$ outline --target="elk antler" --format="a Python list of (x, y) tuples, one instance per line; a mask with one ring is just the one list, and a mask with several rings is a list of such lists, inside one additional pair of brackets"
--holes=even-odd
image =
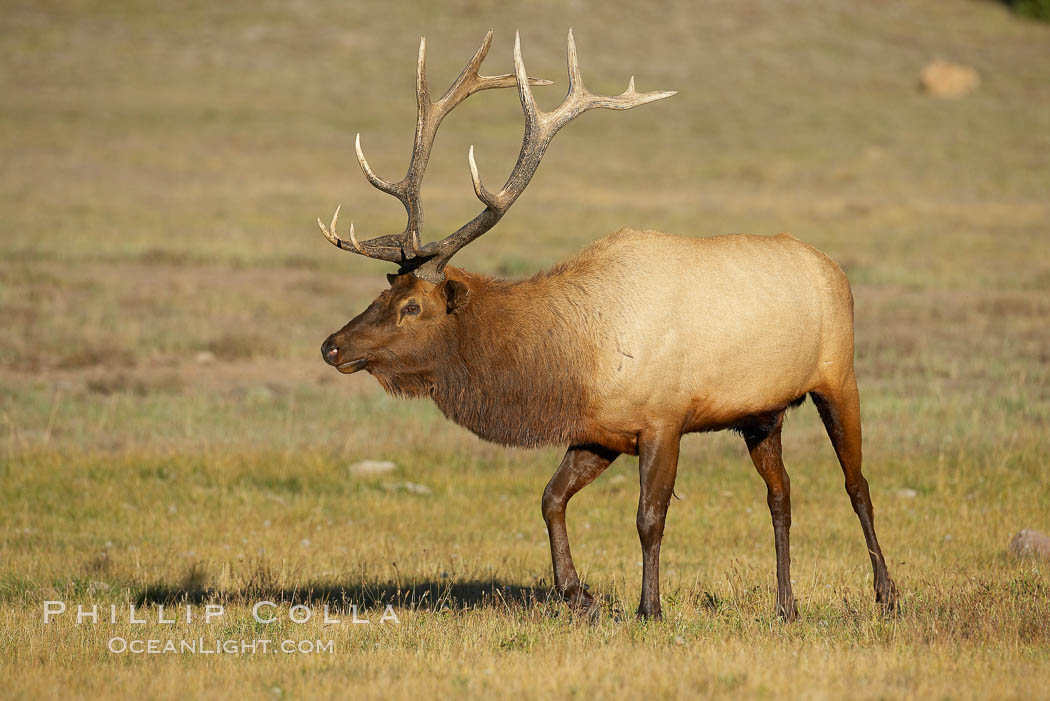
[[(437, 283), (444, 279), (443, 268), (455, 253), (493, 227), (521, 194), (532, 178), (549, 143), (558, 130), (587, 110), (598, 108), (624, 110), (674, 95), (677, 91), (635, 92), (633, 76), (625, 93), (612, 97), (594, 95), (583, 86), (573, 35), (570, 28), (568, 35), (568, 93), (562, 104), (550, 113), (536, 108), (530, 85), (548, 85), (550, 81), (528, 78), (521, 55), (519, 34), (515, 35), (514, 58), (515, 73), (492, 77), (479, 76), (478, 69), (490, 46), (492, 33), (490, 29), (478, 51), (443, 97), (434, 104), (427, 97), (425, 79), (425, 40), (421, 40), (417, 77), (418, 118), (413, 152), (408, 172), (400, 182), (392, 183), (380, 179), (372, 172), (363, 156), (358, 135), (357, 154), (366, 177), (376, 188), (400, 198), (408, 213), (408, 225), (402, 234), (382, 236), (362, 242), (357, 240), (351, 223), (349, 243), (335, 235), (338, 207), (330, 231), (318, 220), (323, 233), (336, 246), (370, 257), (398, 263), (403, 270), (412, 270), (418, 277)], [(504, 186), (496, 193), (489, 192), (481, 182), (471, 145), (468, 158), (475, 193), (485, 206), (483, 211), (446, 238), (421, 246), (419, 236), (422, 219), (419, 189), (438, 125), (447, 113), (469, 95), (483, 89), (508, 86), (517, 84), (525, 120), (524, 137), (518, 159)]]
[[(407, 173), (400, 181), (392, 182), (382, 179), (373, 172), (364, 156), (358, 133), (355, 144), (358, 161), (366, 178), (375, 188), (399, 198), (406, 210), (408, 218), (406, 229), (398, 235), (385, 235), (361, 242), (357, 240), (352, 223), (350, 229), (350, 241), (338, 237), (335, 229), (339, 212), (338, 207), (329, 230), (318, 218), (318, 223), (326, 238), (339, 248), (353, 251), (365, 256), (405, 265), (423, 255), (420, 244), (420, 233), (423, 215), (420, 193), (421, 182), (429, 159), (436, 132), (442, 120), (455, 106), (474, 93), (484, 89), (512, 87), (518, 83), (515, 75), (483, 76), (477, 72), (491, 45), (492, 33), (490, 29), (474, 56), (441, 98), (436, 102), (431, 101), (427, 88), (425, 64), (425, 36), (420, 39), (417, 68), (417, 122), (412, 153)], [(551, 81), (529, 78), (528, 82), (534, 85), (550, 85)]]

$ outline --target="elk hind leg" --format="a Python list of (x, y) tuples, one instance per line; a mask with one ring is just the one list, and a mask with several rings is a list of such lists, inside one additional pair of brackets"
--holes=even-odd
[(851, 375), (834, 390), (822, 390), (811, 395), (816, 405), (836, 453), (845, 477), (845, 488), (850, 498), (852, 506), (859, 519), (872, 565), (876, 600), (888, 612), (895, 611), (897, 603), (897, 589), (889, 575), (883, 554), (875, 533), (873, 509), (868, 484), (862, 473), (861, 427), (858, 391), (855, 378)]

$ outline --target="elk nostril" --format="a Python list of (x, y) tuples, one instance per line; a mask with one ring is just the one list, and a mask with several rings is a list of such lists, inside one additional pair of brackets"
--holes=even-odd
[(333, 364), (338, 354), (338, 347), (329, 339), (326, 340), (321, 347), (321, 352), (325, 361)]

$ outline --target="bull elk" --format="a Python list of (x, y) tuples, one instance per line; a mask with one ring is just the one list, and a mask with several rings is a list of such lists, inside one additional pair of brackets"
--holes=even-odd
[[(897, 595), (876, 537), (868, 485), (861, 471), (861, 426), (853, 360), (853, 300), (848, 280), (834, 261), (790, 235), (690, 238), (649, 231), (620, 230), (548, 271), (522, 281), (502, 281), (447, 265), (456, 252), (492, 228), (527, 187), (555, 133), (585, 111), (598, 108), (625, 110), (669, 97), (675, 92), (636, 92), (633, 77), (624, 93), (609, 97), (592, 94), (583, 86), (571, 29), (568, 36), (568, 95), (559, 107), (547, 113), (537, 108), (530, 86), (551, 83), (528, 77), (515, 36), (514, 74), (483, 76), (478, 71), (491, 43), (491, 30), (472, 59), (440, 99), (430, 99), (425, 73), (425, 39), (420, 42), (416, 84), (418, 112), (413, 151), (406, 176), (395, 183), (376, 176), (364, 157), (358, 135), (355, 148), (363, 174), (374, 187), (398, 198), (407, 210), (407, 226), (402, 233), (359, 241), (351, 223), (348, 240), (336, 235), (338, 207), (329, 228), (317, 220), (326, 238), (338, 248), (399, 265), (385, 289), (364, 311), (323, 342), (323, 360), (347, 374), (367, 369), (392, 396), (432, 398), (446, 416), (486, 440), (513, 446), (567, 445), (568, 450), (542, 496), (542, 514), (548, 528), (556, 590), (574, 607), (590, 609), (594, 598), (582, 587), (570, 553), (565, 520), (567, 502), (622, 454), (639, 455), (640, 493), (636, 522), (644, 560), (639, 616), (660, 617), (659, 556), (666, 515), (675, 481), (682, 434), (730, 429), (740, 433), (767, 488), (777, 563), (777, 613), (788, 621), (797, 615), (789, 571), (790, 491), (781, 451), (781, 429), (786, 410), (812, 396), (845, 475), (845, 487), (861, 525), (873, 568), (876, 601), (892, 611)], [(474, 190), (485, 209), (441, 241), (422, 244), (420, 186), (439, 124), (455, 106), (479, 90), (517, 86), (526, 124), (520, 154), (504, 186), (495, 193), (483, 186), (471, 147), (468, 158)]]

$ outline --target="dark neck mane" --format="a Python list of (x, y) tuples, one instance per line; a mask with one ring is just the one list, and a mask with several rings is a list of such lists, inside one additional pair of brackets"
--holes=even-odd
[(458, 312), (458, 328), (449, 334), (449, 358), (437, 370), (431, 386), (431, 396), (447, 417), (487, 440), (518, 447), (570, 443), (578, 435), (588, 399), (583, 380), (589, 352), (582, 341), (586, 338), (585, 320), (566, 311), (574, 309), (571, 286), (566, 286), (555, 271), (521, 282), (509, 283), (458, 272), (471, 280), (471, 300)]

